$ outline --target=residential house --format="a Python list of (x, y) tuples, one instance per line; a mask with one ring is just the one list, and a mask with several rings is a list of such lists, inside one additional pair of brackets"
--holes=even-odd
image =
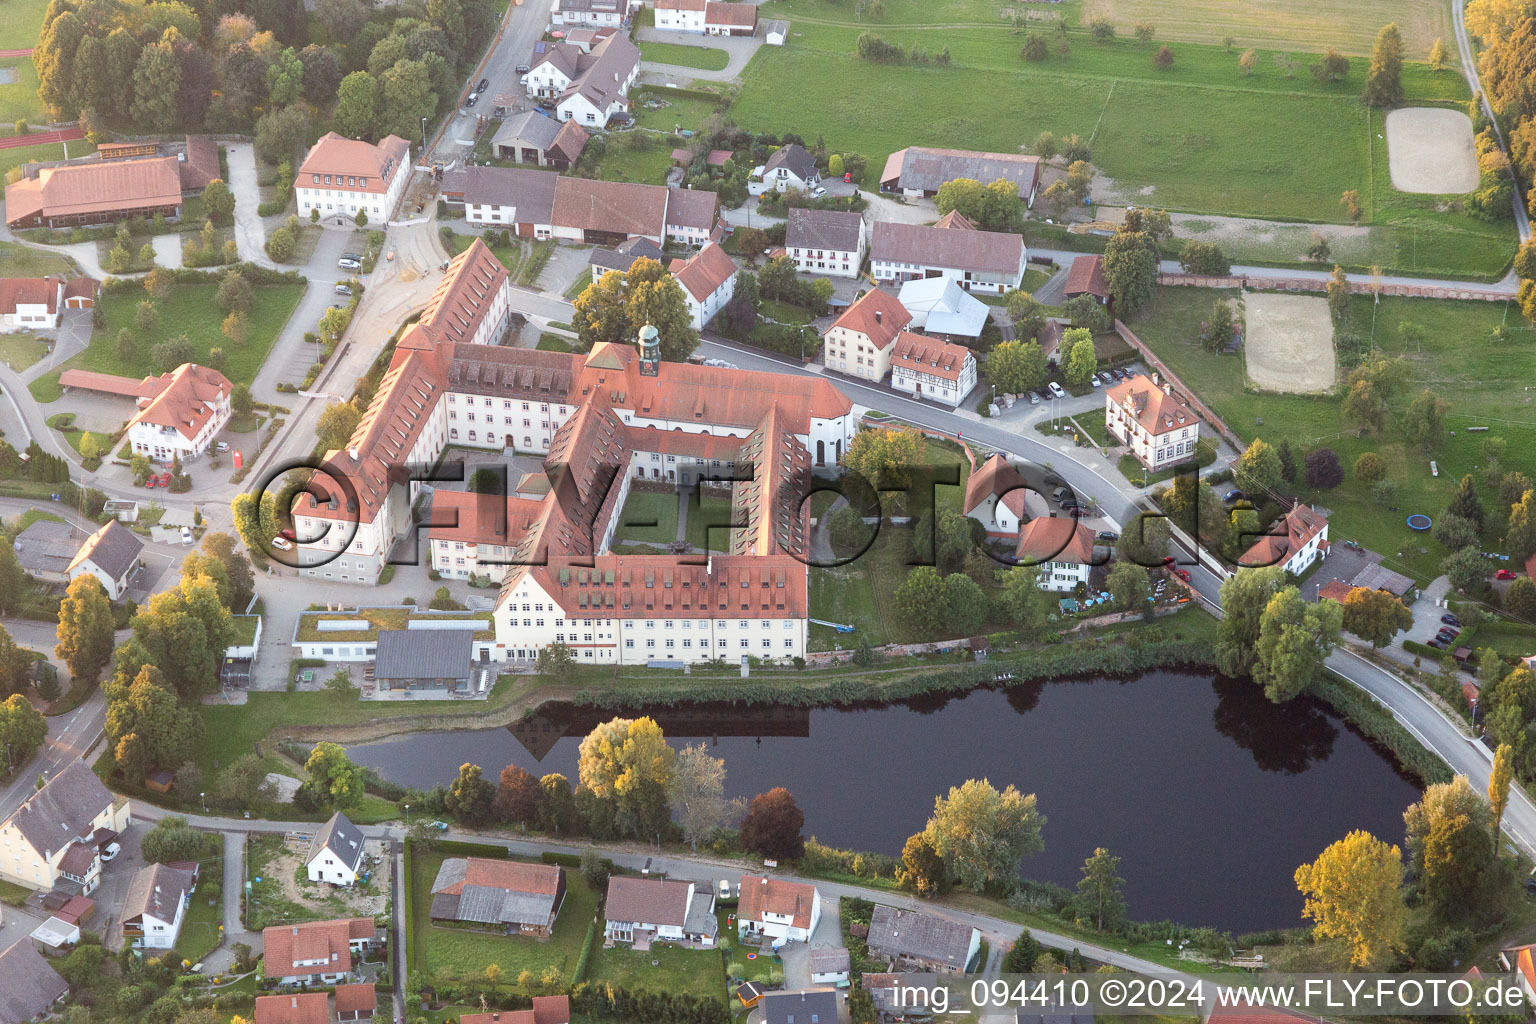
[(878, 1020), (884, 1024), (897, 1024), (907, 1020), (928, 1021), (933, 1017), (932, 994), (944, 987), (944, 982), (937, 974), (929, 972), (910, 972), (906, 973), (864, 973), (859, 984), (871, 995)]
[(172, 155), (147, 159), (84, 162), (41, 167), (35, 176), (21, 178), (5, 188), (6, 223), (12, 228), (46, 227), (53, 228), (104, 224), (136, 217), (152, 218), (157, 214), (172, 222), (181, 216), (183, 195), (178, 159)]
[(749, 2), (725, 2), (725, 0), (707, 0), (705, 5), (704, 26), (703, 30), (706, 34), (716, 36), (751, 36), (755, 34), (757, 26), (757, 5)]
[(599, 284), (609, 272), (627, 273), (636, 261), (643, 258), (660, 262), (666, 259), (663, 250), (654, 242), (642, 236), (626, 240), (612, 247), (594, 247), (589, 259), (593, 284)]
[(890, 371), (890, 349), (899, 334), (910, 324), (911, 315), (893, 294), (873, 288), (864, 294), (836, 319), (823, 337), (824, 345), (824, 363), (827, 369), (878, 382)]
[(883, 192), (899, 191), (908, 198), (933, 197), (946, 182), (961, 178), (975, 180), (985, 185), (1002, 178), (1017, 184), (1019, 198), (1031, 204), (1040, 181), (1041, 163), (1038, 157), (1024, 154), (980, 152), (924, 147), (909, 147), (889, 155), (881, 175), (880, 188)]
[(976, 928), (929, 914), (877, 905), (873, 911), (867, 939), (869, 955), (886, 960), (891, 966), (953, 974), (963, 973), (978, 953), (981, 933)]
[(629, 110), (628, 92), (637, 77), (641, 58), (639, 49), (623, 33), (613, 33), (597, 41), (588, 52), (579, 45), (563, 41), (550, 44), (536, 59), (527, 77), (528, 96), (548, 99), (554, 103), (558, 121), (574, 121), (584, 127), (604, 127), (613, 116)]
[(891, 349), (890, 359), (892, 388), (917, 398), (930, 400), (955, 408), (974, 390), (977, 380), (977, 365), (972, 351), (964, 346), (904, 330), (898, 336)]
[(184, 463), (200, 457), (207, 452), (231, 417), (232, 383), (220, 371), (186, 362), (174, 370), (157, 378), (145, 378), (138, 402), (138, 412), (128, 423), (126, 433), (133, 452), (165, 463), (178, 458)]
[(874, 224), (871, 243), (871, 274), (876, 281), (901, 281), (937, 277), (953, 280), (966, 290), (1000, 295), (1021, 286), (1026, 267), (1026, 254), (1022, 237), (1018, 234), (977, 230), (963, 217), (953, 212), (932, 226), (879, 221)]
[(445, 202), (463, 205), (465, 219), (471, 226), (507, 229), (517, 236), (544, 239), (554, 237), (553, 214), (556, 189), (560, 176), (555, 171), (481, 166), (468, 166), (445, 172), (441, 193)]
[(70, 993), (68, 985), (24, 935), (0, 955), (0, 1024), (21, 1024), (51, 1015), (60, 1002)]
[(327, 882), (342, 886), (349, 886), (357, 882), (363, 871), (365, 852), (365, 841), (362, 833), (345, 815), (337, 810), (312, 837), (306, 860), (306, 872), (311, 882)]
[(89, 894), (99, 885), (101, 868), (100, 847), (122, 833), (131, 821), (128, 801), (109, 792), (84, 760), (71, 761), (22, 803), (0, 827), (0, 878), (37, 890), (59, 889), (71, 894)]
[(501, 1011), (462, 1015), (459, 1019), (459, 1024), (571, 1024), (570, 995), (533, 996), (531, 1010)]
[(589, 132), (573, 121), (559, 121), (548, 117), (537, 111), (527, 111), (504, 121), (492, 140), (493, 153), (500, 158), (514, 160), (519, 163), (566, 170), (576, 163), (590, 138)]
[(1021, 473), (999, 452), (993, 455), (970, 473), (967, 479), (963, 511), (965, 515), (981, 523), (989, 537), (1002, 538), (1016, 537), (1027, 516), (1025, 507), (1028, 486)]
[(1187, 404), (1173, 393), (1170, 385), (1159, 386), (1156, 375), (1150, 379), (1141, 373), (1105, 391), (1106, 428), (1119, 442), (1128, 446), (1131, 452), (1144, 467), (1155, 472), (1195, 455), (1199, 437), (1199, 420)]
[(140, 565), (140, 556), (144, 548), (143, 540), (114, 518), (86, 539), (73, 556), (67, 568), (67, 574), (70, 581), (84, 575), (91, 575), (99, 581), (111, 600), (118, 601), (126, 597), (130, 580)]
[(851, 278), (857, 277), (862, 266), (867, 244), (866, 228), (861, 213), (794, 207), (788, 210), (785, 243), (786, 251), (799, 271)]
[(718, 940), (718, 921), (714, 912), (714, 892), (711, 884), (667, 879), (614, 875), (609, 880), (605, 904), (605, 937), (608, 941), (644, 944), (658, 940), (678, 942), (704, 948), (713, 948)]
[(1533, 950), (1536, 946), (1528, 944), (1501, 950), (1498, 959), (1501, 967), (1510, 974), (1523, 992), (1528, 1005), (1536, 1004), (1536, 962), (1533, 962)]
[(701, 331), (732, 298), (739, 269), (719, 244), (711, 242), (687, 260), (673, 260), (669, 271), (681, 286), (694, 329)]
[(717, 193), (704, 189), (680, 188), (668, 190), (665, 223), (667, 238), (672, 241), (692, 246), (702, 246), (713, 239), (718, 240), (716, 233), (719, 223), (719, 198)]
[(374, 666), (374, 676), (379, 690), (400, 692), (430, 690), (465, 693), (470, 689), (476, 622), (472, 625), (466, 620), (467, 628), (449, 628), (422, 630), (398, 629), (378, 630)]
[(37, 330), (52, 330), (58, 328), (60, 311), (64, 306), (64, 280), (61, 276), (40, 278), (0, 278), (0, 331)]
[(377, 989), (373, 982), (340, 984), (334, 989), (336, 1017), (338, 1022), (372, 1021), (377, 1009)]
[(763, 997), (763, 1024), (835, 1024), (838, 1020), (838, 997), (834, 988), (814, 988), (801, 990), (769, 992)]
[(153, 863), (140, 868), (130, 881), (121, 916), (123, 933), (135, 950), (165, 950), (175, 948), (183, 921), (198, 880), (198, 866), (193, 862), (185, 866)]
[(529, 935), (539, 939), (549, 939), (566, 894), (565, 870), (559, 866), (471, 857), (467, 858), (449, 858), (443, 861), (431, 889), (433, 895), (430, 914), (432, 919), (480, 924), (504, 930), (509, 934)]
[(705, 32), (705, 10), (708, 0), (654, 0), (655, 24), (656, 29), (666, 31), (690, 32), (702, 34)]
[(1072, 262), (1064, 289), (1064, 297), (1069, 300), (1086, 294), (1101, 305), (1109, 305), (1109, 294), (1103, 268), (1103, 257), (1099, 254), (1077, 256)]
[(351, 973), (353, 955), (364, 955), (376, 941), (377, 930), (373, 918), (347, 918), (268, 927), (263, 930), (263, 967), (266, 978), (287, 985), (332, 985), (344, 979)]
[(68, 523), (51, 519), (38, 519), (16, 536), (13, 545), (17, 560), (23, 570), (29, 577), (42, 583), (64, 585), (70, 580), (70, 567), (81, 544), (77, 529)]
[(1046, 591), (1071, 592), (1080, 584), (1087, 585), (1093, 562), (1094, 533), (1075, 516), (1042, 517), (1031, 520), (1021, 527), (1015, 555), (1019, 564), (1039, 565), (1038, 587)]
[(809, 942), (821, 919), (821, 900), (819, 892), (813, 885), (760, 876), (744, 875), (740, 881), (738, 913), (738, 936), (741, 941), (769, 941)]
[(324, 991), (260, 996), (255, 999), (254, 1014), (254, 1024), (330, 1024), (329, 998)]
[(571, 241), (608, 245), (636, 237), (645, 237), (660, 245), (667, 239), (667, 211), (670, 200), (669, 189), (662, 186), (560, 176), (554, 190), (552, 220), (554, 237)]
[(639, 0), (553, 0), (551, 7), (551, 22), (556, 26), (584, 26), (617, 28), (626, 23), (632, 10), (641, 6)]
[(821, 178), (815, 160), (805, 148), (796, 142), (782, 146), (770, 154), (764, 165), (753, 170), (748, 188), (751, 195), (760, 195), (768, 191), (810, 191), (821, 184)]
[(1291, 575), (1300, 576), (1316, 561), (1326, 555), (1328, 548), (1328, 519), (1325, 515), (1305, 503), (1297, 502), (1290, 511), (1272, 526), (1267, 534), (1260, 536), (1239, 560), (1239, 566), (1258, 567), (1278, 565)]
[(989, 306), (971, 295), (952, 278), (932, 277), (904, 282), (898, 293), (899, 302), (912, 314), (912, 327), (928, 334), (954, 340), (965, 339), (979, 339), (989, 316)]
[(329, 131), (310, 148), (295, 177), (295, 191), (300, 217), (307, 217), (313, 209), (320, 211), (322, 217), (335, 215), (353, 218), (361, 211), (372, 223), (383, 223), (391, 217), (410, 175), (410, 144), (396, 135), (388, 135), (376, 144), (344, 137)]
[(841, 946), (835, 947), (819, 947), (810, 950), (808, 954), (808, 965), (812, 985), (830, 985), (838, 987), (846, 987), (850, 980), (851, 959), (848, 949)]

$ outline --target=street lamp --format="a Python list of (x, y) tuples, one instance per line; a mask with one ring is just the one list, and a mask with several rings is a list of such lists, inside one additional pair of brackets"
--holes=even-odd
[(203, 812), (206, 813), (206, 804), (205, 800), (206, 792), (200, 792), (200, 801), (202, 808)]
[(410, 805), (407, 803), (403, 805), (403, 807), (405, 812), (406, 820), (405, 822), (407, 830), (409, 829), (409, 811)]
[(426, 135), (427, 117), (423, 116), (420, 119), (423, 159), (427, 157), (426, 149), (427, 149)]

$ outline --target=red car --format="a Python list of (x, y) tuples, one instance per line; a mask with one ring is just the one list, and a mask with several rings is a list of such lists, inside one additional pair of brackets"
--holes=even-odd
[(1499, 580), (1512, 580), (1516, 578), (1516, 574), (1510, 570), (1506, 569), (1500, 569), (1495, 574), (1495, 578)]
[(1185, 569), (1180, 568), (1173, 570), (1174, 574), (1182, 580), (1188, 583), (1191, 579), (1191, 574)]
[(162, 472), (159, 477), (159, 486), (169, 488), (171, 483), (171, 474), (168, 472)]
[(1172, 566), (1175, 562), (1175, 556), (1165, 556), (1161, 563), (1164, 566)]
[(158, 482), (158, 477), (152, 473), (147, 479), (144, 485), (147, 488), (153, 488), (157, 486)]
[(292, 529), (283, 529), (278, 532), (280, 536), (290, 541), (296, 541), (296, 532)]
[(852, 183), (852, 176), (851, 172), (845, 172), (843, 181), (846, 183)]

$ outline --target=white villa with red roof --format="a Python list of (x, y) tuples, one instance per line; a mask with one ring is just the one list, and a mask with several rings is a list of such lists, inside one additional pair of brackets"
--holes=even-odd
[(1292, 575), (1300, 576), (1319, 558), (1326, 554), (1328, 547), (1328, 518), (1307, 504), (1298, 502), (1289, 512), (1272, 526), (1269, 533), (1260, 537), (1240, 558), (1239, 565), (1247, 567), (1260, 567), (1278, 565)]
[(1093, 561), (1094, 534), (1075, 517), (1038, 517), (1020, 527), (1015, 557), (1022, 564), (1037, 564), (1040, 571), (1038, 586), (1044, 591), (1072, 592), (1079, 583), (1087, 585)]
[(184, 462), (204, 455), (230, 418), (232, 385), (224, 375), (210, 368), (189, 363), (157, 378), (144, 378), (138, 396), (139, 412), (128, 422), (127, 433), (133, 452), (161, 461), (179, 458)]
[(386, 221), (391, 215), (409, 177), (410, 147), (404, 139), (391, 134), (376, 144), (347, 138), (329, 131), (308, 152), (294, 181), (299, 214), (307, 217), (312, 210), (319, 210), (322, 216), (341, 215), (353, 218), (361, 209), (373, 223)]
[(822, 911), (819, 892), (813, 885), (760, 876), (745, 875), (740, 880), (740, 894), (738, 910), (738, 936), (742, 941), (781, 940), (807, 943), (821, 921)]
[(670, 271), (681, 286), (694, 329), (701, 330), (733, 298), (738, 269), (719, 244), (711, 242), (688, 260), (677, 259), (672, 261)]
[(824, 336), (824, 362), (827, 369), (879, 382), (890, 372), (890, 348), (911, 320), (911, 315), (891, 293), (875, 289), (858, 298), (831, 326)]
[(1185, 402), (1173, 394), (1170, 386), (1139, 374), (1111, 388), (1105, 394), (1107, 428), (1147, 469), (1158, 470), (1194, 455), (1199, 438), (1199, 419)]
[(1027, 485), (1022, 475), (1002, 454), (993, 454), (967, 477), (963, 511), (966, 516), (980, 522), (989, 536), (999, 538), (1016, 537), (1026, 516)]
[(973, 354), (967, 347), (909, 331), (902, 331), (891, 349), (891, 387), (898, 391), (953, 407), (957, 406), (974, 390), (977, 380), (977, 365)]

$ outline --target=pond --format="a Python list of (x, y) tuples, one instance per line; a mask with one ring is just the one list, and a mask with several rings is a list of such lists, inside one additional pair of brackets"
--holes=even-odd
[[(1074, 887), (1084, 860), (1100, 845), (1120, 857), (1130, 913), (1139, 920), (1169, 919), (1239, 932), (1300, 925), (1301, 897), (1293, 882), (1295, 868), (1356, 827), (1401, 845), (1404, 809), (1420, 795), (1415, 782), (1325, 705), (1307, 697), (1272, 706), (1251, 681), (1159, 670), (1128, 680), (1090, 678), (920, 698), (890, 705), (817, 709), (707, 705), (653, 712), (674, 745), (703, 740), (727, 763), (729, 794), (746, 797), (781, 784), (793, 792), (806, 817), (806, 833), (829, 845), (898, 855), (907, 837), (923, 827), (937, 795), (973, 776), (1035, 793), (1045, 819), (1044, 852), (1024, 863), (1025, 876)], [(463, 761), (479, 763), (491, 780), (510, 762), (538, 775), (559, 771), (575, 782), (578, 745), (588, 729), (613, 713), (565, 707), (508, 728), (402, 736), (350, 747), (351, 757), (397, 783), (424, 788), (449, 782)]]

